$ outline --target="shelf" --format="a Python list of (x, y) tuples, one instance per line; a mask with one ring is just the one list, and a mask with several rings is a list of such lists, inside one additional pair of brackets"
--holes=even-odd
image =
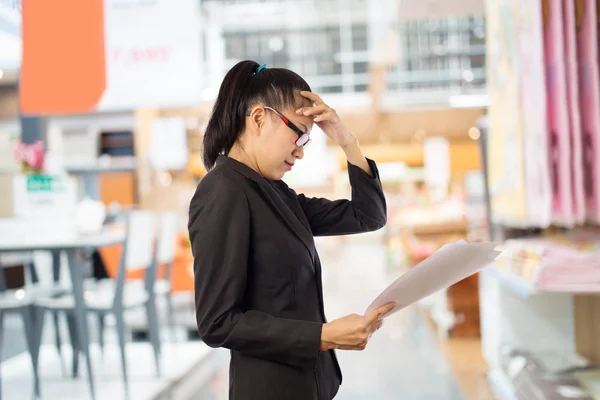
[(117, 166), (110, 166), (106, 167), (98, 166), (80, 166), (76, 167), (67, 167), (66, 169), (68, 173), (73, 174), (94, 174), (109, 173), (130, 172), (135, 171), (135, 167), (131, 166), (132, 167), (124, 166), (123, 167)]
[(68, 173), (75, 174), (98, 174), (105, 173), (128, 172), (136, 171), (137, 163), (134, 157), (127, 157), (119, 160), (112, 160), (112, 162), (106, 164), (99, 162), (93, 163), (65, 165), (65, 168)]
[(505, 287), (509, 289), (518, 296), (524, 298), (540, 294), (576, 294), (580, 295), (591, 294), (598, 294), (600, 291), (554, 290), (548, 290), (536, 287), (534, 284), (521, 277), (491, 266), (482, 271), (499, 280)]

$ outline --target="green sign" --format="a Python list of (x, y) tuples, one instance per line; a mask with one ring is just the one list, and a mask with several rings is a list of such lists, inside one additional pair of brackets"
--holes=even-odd
[(63, 180), (58, 177), (45, 175), (28, 175), (27, 178), (27, 192), (64, 192), (66, 188)]

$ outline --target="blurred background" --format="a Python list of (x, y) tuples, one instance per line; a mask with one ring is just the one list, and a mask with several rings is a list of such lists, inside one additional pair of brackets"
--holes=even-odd
[[(193, 261), (186, 228), (189, 200), (206, 173), (201, 158), (204, 129), (223, 76), (236, 62), (247, 59), (296, 71), (333, 107), (360, 142), (366, 156), (378, 162), (388, 206), (388, 225), (376, 233), (316, 240), (323, 263), (327, 318), (362, 312), (387, 285), (446, 244), (458, 240), (495, 242), (504, 253), (482, 271), (390, 317), (364, 352), (338, 352), (345, 380), (336, 399), (478, 400), (499, 399), (600, 399), (600, 257), (600, 73), (599, 69), (600, 5), (596, 0), (419, 0), (57, 0), (0, 0), (0, 283), (1, 393), (7, 400), (33, 396), (46, 399), (227, 399), (229, 352), (207, 348), (196, 334), (193, 297)], [(351, 198), (344, 154), (315, 127), (304, 159), (283, 179), (297, 191), (327, 198)]]

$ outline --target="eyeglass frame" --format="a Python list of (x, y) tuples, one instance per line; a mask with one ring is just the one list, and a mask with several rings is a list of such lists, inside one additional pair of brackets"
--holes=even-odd
[[(270, 110), (277, 114), (281, 119), (287, 127), (294, 131), (298, 136), (298, 137), (294, 142), (297, 146), (305, 148), (312, 142), (312, 140), (309, 133), (305, 133), (294, 124), (291, 121), (278, 111), (268, 106), (263, 106), (263, 108)], [(306, 142), (302, 144), (297, 143), (304, 137), (306, 137)], [(251, 110), (247, 110), (245, 114), (247, 116), (251, 116)]]

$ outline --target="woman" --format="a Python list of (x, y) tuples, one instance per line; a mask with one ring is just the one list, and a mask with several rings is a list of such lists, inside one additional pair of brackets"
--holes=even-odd
[[(341, 383), (341, 373), (333, 349), (362, 350), (373, 332), (381, 326), (382, 317), (395, 306), (387, 305), (366, 316), (352, 315), (327, 323), (324, 313), (320, 264), (313, 237), (375, 231), (386, 224), (386, 205), (375, 163), (363, 156), (357, 141), (341, 123), (335, 111), (324, 103), (301, 77), (289, 70), (265, 68), (252, 61), (243, 61), (234, 66), (225, 77), (216, 100), (204, 137), (204, 162), (209, 171), (199, 185), (190, 205), (188, 226), (194, 259), (196, 316), (200, 337), (210, 346), (231, 349), (230, 378), (230, 398), (236, 400), (333, 399)], [(303, 156), (314, 122), (345, 151), (348, 161), (349, 176), (353, 191), (352, 201), (309, 198), (295, 192), (280, 180)]]

